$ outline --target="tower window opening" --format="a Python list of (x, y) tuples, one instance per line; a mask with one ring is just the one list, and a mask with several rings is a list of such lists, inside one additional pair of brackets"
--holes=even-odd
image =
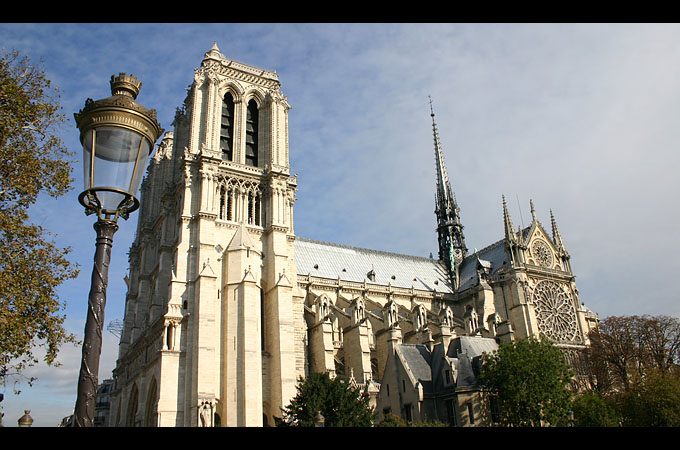
[(228, 189), (226, 196), (226, 220), (231, 221), (233, 220), (233, 189)]
[(260, 205), (261, 199), (259, 193), (255, 193), (255, 199), (254, 212), (255, 216), (254, 218), (256, 227), (261, 225), (261, 221), (260, 217), (261, 213), (260, 211), (261, 209)]
[(259, 126), (258, 113), (258, 108), (256, 103), (254, 100), (250, 100), (247, 107), (246, 130), (245, 164), (251, 166), (258, 167), (258, 130)]
[(166, 331), (166, 346), (168, 350), (174, 350), (174, 346), (173, 344), (174, 340), (173, 331), (174, 333), (174, 328), (172, 325), (168, 325)]
[(220, 148), (222, 152), (222, 157), (224, 160), (233, 161), (234, 110), (234, 101), (231, 93), (226, 93), (224, 99), (222, 106), (221, 118), (220, 141)]
[(254, 196), (252, 193), (248, 193), (248, 224), (253, 224), (254, 222), (254, 209), (255, 211), (254, 204)]
[(226, 205), (226, 191), (224, 187), (220, 187), (220, 191), (219, 218), (223, 221), (226, 217), (225, 211)]

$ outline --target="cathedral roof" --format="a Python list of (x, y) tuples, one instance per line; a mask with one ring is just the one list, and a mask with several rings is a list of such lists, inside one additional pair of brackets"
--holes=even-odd
[(481, 363), (480, 358), (485, 353), (490, 354), (498, 350), (498, 345), (494, 339), (475, 336), (459, 336), (452, 340), (445, 357), (439, 343), (432, 352), (423, 344), (400, 344), (399, 349), (402, 356), (402, 360), (415, 379), (422, 384), (425, 393), (435, 394), (446, 388), (441, 370), (446, 361), (451, 364), (456, 373), (456, 387), (474, 386), (477, 381), (476, 371), (478, 371)]
[(453, 350), (454, 355), (465, 354), (472, 358), (480, 356), (484, 353), (492, 353), (498, 349), (498, 344), (494, 339), (486, 338), (479, 336), (459, 336), (458, 338), (453, 340), (450, 348), (449, 349), (449, 355)]
[(295, 259), (298, 273), (304, 275), (310, 274), (318, 277), (348, 281), (363, 282), (407, 288), (448, 293), (452, 292), (446, 269), (442, 263), (436, 259), (404, 255), (319, 241), (297, 237), (294, 243)]
[(399, 347), (405, 363), (417, 381), (423, 385), (425, 392), (432, 392), (432, 380), (433, 382), (431, 363), (432, 365), (432, 355), (425, 345), (419, 344), (401, 344)]
[(462, 263), (460, 267), (460, 281), (459, 292), (478, 284), (478, 278), (477, 271), (480, 264), (492, 274), (505, 265), (510, 265), (510, 260), (504, 246), (505, 239), (502, 239), (474, 253), (467, 256)]

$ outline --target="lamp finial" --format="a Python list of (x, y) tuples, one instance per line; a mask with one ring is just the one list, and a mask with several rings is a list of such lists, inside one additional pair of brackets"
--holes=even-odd
[(112, 95), (123, 95), (131, 97), (135, 100), (141, 88), (142, 82), (137, 80), (137, 78), (132, 74), (128, 76), (126, 73), (122, 72), (117, 76), (112, 75), (110, 82)]

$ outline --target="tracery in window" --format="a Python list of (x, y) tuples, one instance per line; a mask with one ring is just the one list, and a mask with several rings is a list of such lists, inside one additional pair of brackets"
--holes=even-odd
[(553, 262), (553, 258), (552, 253), (549, 246), (544, 241), (540, 240), (535, 240), (532, 246), (532, 253), (535, 258), (537, 265), (545, 267), (551, 267)]
[(545, 280), (538, 283), (534, 289), (532, 298), (535, 308), (536, 316), (538, 323), (539, 332), (546, 337), (556, 342), (573, 342), (577, 340), (578, 336), (578, 327), (576, 321), (576, 314), (572, 297), (564, 287), (553, 281)]
[(242, 179), (235, 177), (222, 176), (219, 181), (220, 185), (218, 192), (219, 197), (216, 201), (220, 220), (232, 221), (236, 221), (251, 225), (262, 226), (262, 213), (263, 215), (261, 186), (256, 180), (250, 179)]

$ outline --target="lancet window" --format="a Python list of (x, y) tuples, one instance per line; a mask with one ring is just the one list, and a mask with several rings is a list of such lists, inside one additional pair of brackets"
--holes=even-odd
[(219, 205), (219, 217), (222, 221), (226, 219), (225, 209), (226, 211), (226, 189), (222, 186), (221, 188), (220, 186)]
[(258, 107), (255, 100), (250, 100), (247, 107), (246, 128), (246, 138), (245, 161), (246, 165), (257, 167), (258, 165), (258, 129), (259, 125), (258, 114)]
[(222, 159), (231, 161), (233, 160), (234, 124), (234, 103), (232, 94), (228, 92), (225, 95), (222, 106), (221, 118), (220, 141), (220, 148), (222, 152)]
[(248, 201), (248, 218), (247, 223), (253, 225), (260, 226), (260, 202), (261, 204), (260, 196), (258, 191), (254, 192), (249, 192), (247, 197)]
[(232, 221), (234, 220), (233, 214), (234, 194), (234, 190), (232, 187), (228, 187), (222, 186), (220, 187), (219, 204), (219, 219), (223, 220)]

